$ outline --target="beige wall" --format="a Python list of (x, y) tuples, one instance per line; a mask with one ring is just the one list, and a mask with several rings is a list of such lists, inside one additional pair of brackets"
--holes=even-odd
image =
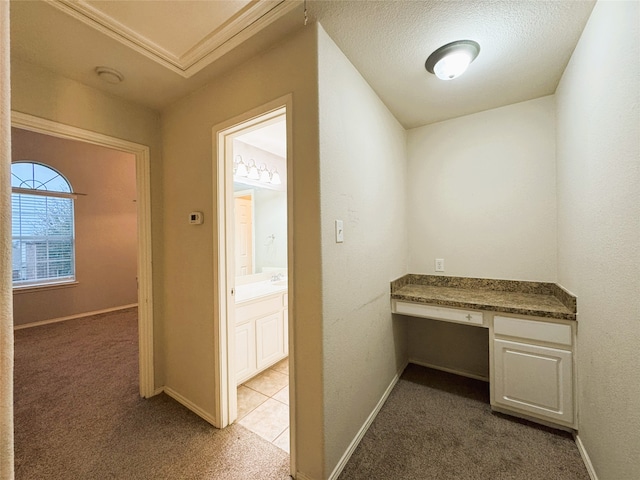
[[(408, 269), (412, 273), (434, 274), (434, 258), (445, 258), (445, 275), (556, 282), (556, 234), (557, 230), (555, 153), (555, 105), (553, 96), (533, 100), (413, 129), (408, 131), (408, 182), (407, 206), (410, 260)], [(409, 358), (418, 363), (443, 367), (459, 372), (489, 378), (487, 331), (481, 329), (427, 320), (408, 319)]]
[(13, 330), (11, 260), (11, 227), (10, 214), (11, 210), (10, 185), (11, 138), (10, 129), (11, 122), (10, 101), (10, 49), (9, 2), (0, 2), (0, 224), (2, 231), (0, 235), (0, 270), (2, 274), (0, 280), (0, 460), (0, 478), (10, 480), (14, 477), (13, 405)]
[[(289, 136), (289, 191), (293, 199), (289, 218), (292, 226), (290, 248), (296, 254), (289, 263), (290, 285), (290, 320), (293, 326), (295, 351), (293, 360), (296, 389), (295, 405), (297, 469), (309, 478), (322, 479), (323, 458), (322, 329), (319, 212), (317, 77), (315, 26), (311, 24), (277, 46), (235, 69), (166, 109), (163, 113), (164, 215), (163, 256), (165, 260), (164, 293), (166, 360), (166, 385), (212, 416), (216, 407), (214, 387), (214, 345), (217, 340), (213, 325), (218, 307), (217, 234), (217, 197), (212, 140), (214, 126), (288, 94), (292, 94), (292, 130)], [(187, 224), (187, 215), (192, 210), (204, 211), (204, 225), (196, 227)]]
[(599, 480), (640, 479), (640, 373), (640, 163), (640, 35), (640, 4), (636, 2), (601, 2), (597, 3), (557, 90), (558, 128), (559, 283), (578, 296), (578, 380), (579, 436), (590, 457)]
[(160, 120), (157, 112), (103, 93), (40, 67), (12, 59), (11, 68), (11, 106), (12, 110), (68, 125), (148, 146), (150, 148), (152, 239), (154, 306), (154, 319), (155, 383), (157, 387), (164, 384), (162, 316), (163, 312), (162, 292), (163, 262), (161, 256), (163, 215), (161, 210), (162, 198), (162, 171), (160, 147)]
[(19, 325), (34, 322), (53, 319), (137, 303), (136, 261), (137, 249), (136, 180), (135, 159), (133, 155), (90, 144), (45, 135), (14, 128), (12, 132), (12, 161), (35, 161), (52, 167), (62, 174), (71, 184), (74, 191), (82, 194), (74, 201), (75, 233), (75, 264), (77, 285), (65, 288), (14, 291), (14, 324)]
[[(405, 212), (406, 132), (361, 76), (324, 31), (319, 31), (319, 104), (321, 187), (323, 345), (325, 478), (331, 474), (396, 375), (406, 363), (406, 342), (403, 319), (392, 317), (389, 304), (390, 281), (406, 273), (407, 255)], [(335, 243), (335, 219), (344, 221), (344, 243)]]

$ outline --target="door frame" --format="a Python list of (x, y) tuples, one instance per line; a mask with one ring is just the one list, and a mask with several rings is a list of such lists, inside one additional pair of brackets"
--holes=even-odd
[[(288, 235), (287, 250), (289, 273), (289, 358), (295, 358), (294, 334), (295, 328), (295, 297), (292, 291), (293, 283), (291, 273), (293, 269), (293, 196), (292, 181), (293, 175), (292, 156), (292, 95), (289, 94), (217, 125), (212, 128), (214, 184), (217, 188), (217, 193), (214, 197), (214, 209), (218, 216), (213, 237), (217, 237), (217, 255), (214, 259), (214, 270), (217, 280), (218, 309), (214, 321), (214, 330), (217, 336), (215, 340), (215, 395), (217, 400), (214, 425), (219, 428), (223, 428), (235, 421), (237, 414), (237, 387), (235, 374), (231, 367), (235, 364), (234, 298), (235, 290), (235, 261), (233, 245), (228, 239), (228, 232), (233, 232), (234, 224), (233, 210), (234, 202), (232, 161), (233, 157), (233, 137), (250, 129), (257, 129), (278, 117), (286, 114), (287, 142), (287, 225)], [(290, 389), (290, 462), (291, 472), (295, 472), (295, 361), (290, 363), (289, 385)]]
[(150, 164), (149, 147), (117, 138), (19, 112), (11, 111), (12, 127), (60, 138), (79, 141), (113, 149), (135, 155), (136, 170), (137, 224), (138, 323), (139, 390), (141, 397), (147, 398), (156, 394), (154, 375), (152, 259), (150, 176)]

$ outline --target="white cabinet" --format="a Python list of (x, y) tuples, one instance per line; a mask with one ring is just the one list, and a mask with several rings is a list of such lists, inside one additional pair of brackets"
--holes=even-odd
[(239, 384), (252, 377), (284, 358), (288, 355), (288, 334), (287, 293), (285, 292), (250, 300), (236, 305), (236, 380)]
[(453, 308), (430, 305), (393, 299), (392, 302), (392, 313), (396, 313), (400, 314), (458, 323), (480, 326), (484, 326), (484, 317), (482, 312), (474, 310), (465, 310)]
[(498, 409), (569, 427), (575, 427), (574, 403), (573, 326), (568, 323), (495, 316), (493, 324), (493, 337), (491, 399), (492, 406)]
[(247, 322), (236, 326), (236, 374), (237, 378), (247, 378), (251, 376), (255, 369), (256, 360), (255, 337), (255, 330), (252, 326), (251, 322)]
[(266, 368), (280, 359), (284, 356), (284, 349), (283, 326), (282, 311), (278, 313), (259, 318), (255, 320), (256, 340), (256, 364), (258, 371)]

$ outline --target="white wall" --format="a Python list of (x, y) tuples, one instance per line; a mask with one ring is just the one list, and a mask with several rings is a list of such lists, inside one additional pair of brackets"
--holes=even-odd
[(554, 103), (553, 96), (533, 100), (413, 129), (408, 131), (408, 190), (409, 270), (413, 273), (434, 274), (434, 258), (445, 258), (445, 275), (516, 280), (556, 281), (555, 130)]
[[(325, 472), (323, 478), (329, 476), (406, 360), (406, 351), (403, 319), (392, 319), (389, 303), (389, 282), (406, 273), (406, 235), (405, 212), (406, 140), (405, 131), (326, 33), (320, 27), (318, 45), (318, 59), (321, 190), (322, 261), (322, 302), (324, 337), (323, 347)], [(334, 222), (337, 218), (344, 221), (344, 243), (336, 243)]]
[[(434, 258), (445, 258), (445, 275), (473, 277), (556, 282), (556, 234), (555, 105), (553, 96), (541, 98), (413, 129), (408, 131), (407, 218), (410, 257), (408, 270), (412, 273), (439, 274), (434, 271)], [(427, 320), (411, 318), (407, 320), (409, 359), (416, 363), (446, 368), (461, 373), (488, 379), (489, 371), (487, 332), (482, 329)]]
[(640, 479), (640, 245), (640, 3), (599, 1), (596, 5), (557, 90), (558, 155), (559, 283), (578, 296), (578, 378), (579, 436), (590, 457), (599, 480)]

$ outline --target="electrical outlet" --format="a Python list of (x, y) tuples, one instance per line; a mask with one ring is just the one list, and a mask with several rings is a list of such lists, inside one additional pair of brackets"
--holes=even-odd
[(442, 258), (438, 259), (435, 259), (435, 271), (438, 272), (443, 272), (445, 271), (444, 266), (444, 259), (440, 259)]

